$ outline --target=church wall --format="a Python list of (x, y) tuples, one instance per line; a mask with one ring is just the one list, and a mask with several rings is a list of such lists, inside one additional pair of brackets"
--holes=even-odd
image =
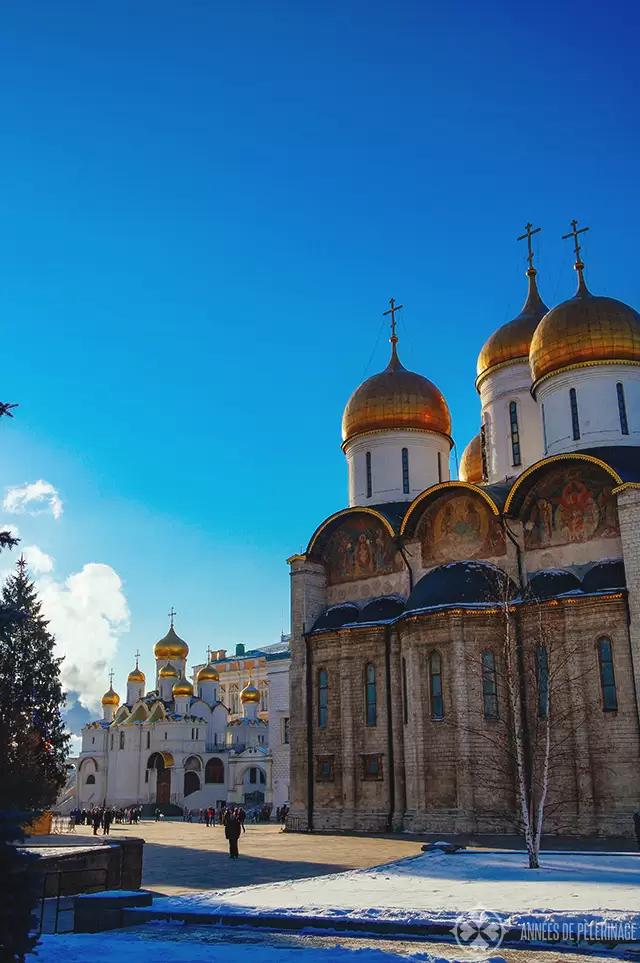
[(289, 658), (268, 663), (268, 675), (270, 690), (270, 703), (268, 740), (272, 758), (273, 804), (276, 809), (289, 801), (290, 787), (290, 745), (285, 741), (290, 731), (290, 725), (285, 726), (285, 720), (289, 720)]
[[(482, 408), (482, 418), (485, 428), (489, 483), (499, 482), (508, 477), (515, 477), (543, 456), (543, 445), (540, 409), (530, 394), (531, 380), (529, 365), (525, 362), (504, 367), (489, 374), (480, 382), (480, 396)], [(511, 439), (510, 401), (516, 401), (518, 421), (521, 461), (521, 465), (514, 466)]]
[[(386, 431), (375, 431), (358, 436), (350, 441), (345, 448), (349, 475), (349, 506), (365, 506), (397, 501), (409, 502), (428, 487), (449, 479), (450, 444), (446, 437), (436, 432), (394, 429)], [(409, 473), (409, 493), (403, 491), (403, 470), (402, 451), (407, 448)], [(368, 451), (371, 456), (371, 470), (372, 496), (367, 497), (367, 479), (366, 456)]]
[(409, 593), (409, 577), (406, 567), (404, 571), (398, 572), (354, 582), (332, 585), (327, 588), (327, 606), (338, 604), (342, 602), (363, 602), (386, 595), (399, 595), (406, 598)]
[(630, 645), (636, 698), (636, 702), (640, 705), (640, 489), (629, 488), (617, 494), (617, 499), (623, 556), (628, 593)]

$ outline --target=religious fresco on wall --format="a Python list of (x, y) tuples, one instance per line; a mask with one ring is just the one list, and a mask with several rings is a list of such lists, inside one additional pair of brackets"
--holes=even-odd
[(548, 474), (526, 497), (520, 516), (524, 525), (525, 550), (530, 550), (585, 541), (600, 538), (616, 537), (620, 534), (615, 496), (612, 493), (611, 481), (596, 468), (582, 467), (573, 469), (559, 469)]
[(402, 560), (393, 542), (381, 522), (371, 516), (359, 516), (350, 519), (331, 535), (323, 554), (327, 573), (327, 580), (329, 585), (377, 576), (386, 575), (402, 570)]
[(473, 495), (456, 492), (437, 498), (425, 512), (419, 524), (418, 531), (421, 541), (423, 562), (425, 566), (444, 561), (494, 557), (503, 555), (506, 550), (504, 532), (490, 508), (483, 499)]

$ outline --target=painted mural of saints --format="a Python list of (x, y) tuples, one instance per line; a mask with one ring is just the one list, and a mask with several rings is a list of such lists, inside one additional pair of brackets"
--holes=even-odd
[(472, 558), (484, 553), (490, 554), (491, 550), (487, 546), (490, 524), (488, 511), (473, 498), (456, 496), (437, 506), (430, 514), (423, 541), (423, 558), (447, 559), (461, 557)]
[(529, 498), (529, 508), (525, 508), (525, 545), (529, 549), (586, 541), (593, 538), (619, 536), (619, 527), (615, 499), (610, 486), (604, 486), (582, 470), (574, 470), (567, 473), (555, 473), (544, 481)]
[(382, 529), (370, 523), (355, 522), (346, 529), (342, 529), (333, 536), (327, 548), (326, 555), (328, 581), (332, 584), (392, 573), (398, 569), (395, 546)]

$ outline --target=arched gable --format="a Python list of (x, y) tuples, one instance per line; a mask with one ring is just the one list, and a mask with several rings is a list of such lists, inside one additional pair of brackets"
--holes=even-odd
[(553, 456), (543, 459), (521, 473), (515, 481), (507, 497), (504, 508), (505, 513), (517, 514), (527, 493), (535, 483), (538, 476), (552, 466), (566, 467), (566, 462), (570, 461), (597, 466), (611, 478), (613, 487), (623, 484), (623, 480), (617, 472), (603, 460), (591, 455), (576, 453), (567, 453)]
[(594, 457), (571, 455), (547, 459), (528, 472), (523, 482), (514, 486), (508, 500), (511, 512), (518, 515), (523, 523), (525, 551), (544, 549), (601, 539), (620, 537), (616, 498), (613, 491), (619, 477), (609, 466)]
[(126, 720), (126, 724), (132, 724), (144, 722), (148, 719), (149, 711), (145, 703), (140, 701), (133, 708), (130, 714)]
[(119, 707), (113, 719), (113, 724), (120, 724), (125, 722), (128, 718), (130, 714), (128, 707), (124, 704)]
[(328, 585), (339, 584), (403, 571), (403, 563), (397, 548), (396, 533), (390, 522), (379, 511), (363, 508), (352, 508), (336, 514), (326, 521), (315, 533), (309, 545), (308, 553), (325, 565)]
[(429, 503), (434, 499), (452, 492), (458, 494), (462, 490), (478, 495), (487, 505), (490, 511), (495, 516), (501, 514), (497, 504), (488, 492), (477, 485), (457, 480), (452, 480), (434, 485), (427, 489), (418, 496), (414, 500), (409, 506), (401, 525), (400, 534), (407, 537), (413, 537), (422, 516)]
[(151, 724), (162, 720), (166, 718), (166, 713), (163, 705), (161, 702), (157, 702), (151, 711), (148, 720)]

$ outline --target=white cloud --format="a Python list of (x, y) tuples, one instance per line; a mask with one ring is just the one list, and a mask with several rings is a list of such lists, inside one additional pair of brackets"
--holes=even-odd
[(36, 575), (51, 572), (54, 567), (54, 559), (43, 551), (36, 545), (22, 547), (22, 553), (32, 574)]
[(9, 488), (5, 497), (3, 505), (5, 510), (13, 514), (23, 514), (38, 515), (50, 511), (54, 518), (58, 519), (63, 511), (63, 504), (56, 489), (50, 483), (41, 479), (32, 483), (28, 483), (21, 487)]
[(60, 654), (65, 656), (61, 669), (63, 687), (77, 693), (83, 705), (95, 712), (99, 710), (101, 696), (107, 687), (107, 673), (115, 654), (120, 636), (129, 629), (129, 609), (120, 578), (113, 568), (103, 563), (88, 563), (78, 572), (61, 581), (50, 575), (45, 575), (36, 581), (36, 587), (42, 602), (43, 612), (50, 621), (49, 630), (55, 635)]

